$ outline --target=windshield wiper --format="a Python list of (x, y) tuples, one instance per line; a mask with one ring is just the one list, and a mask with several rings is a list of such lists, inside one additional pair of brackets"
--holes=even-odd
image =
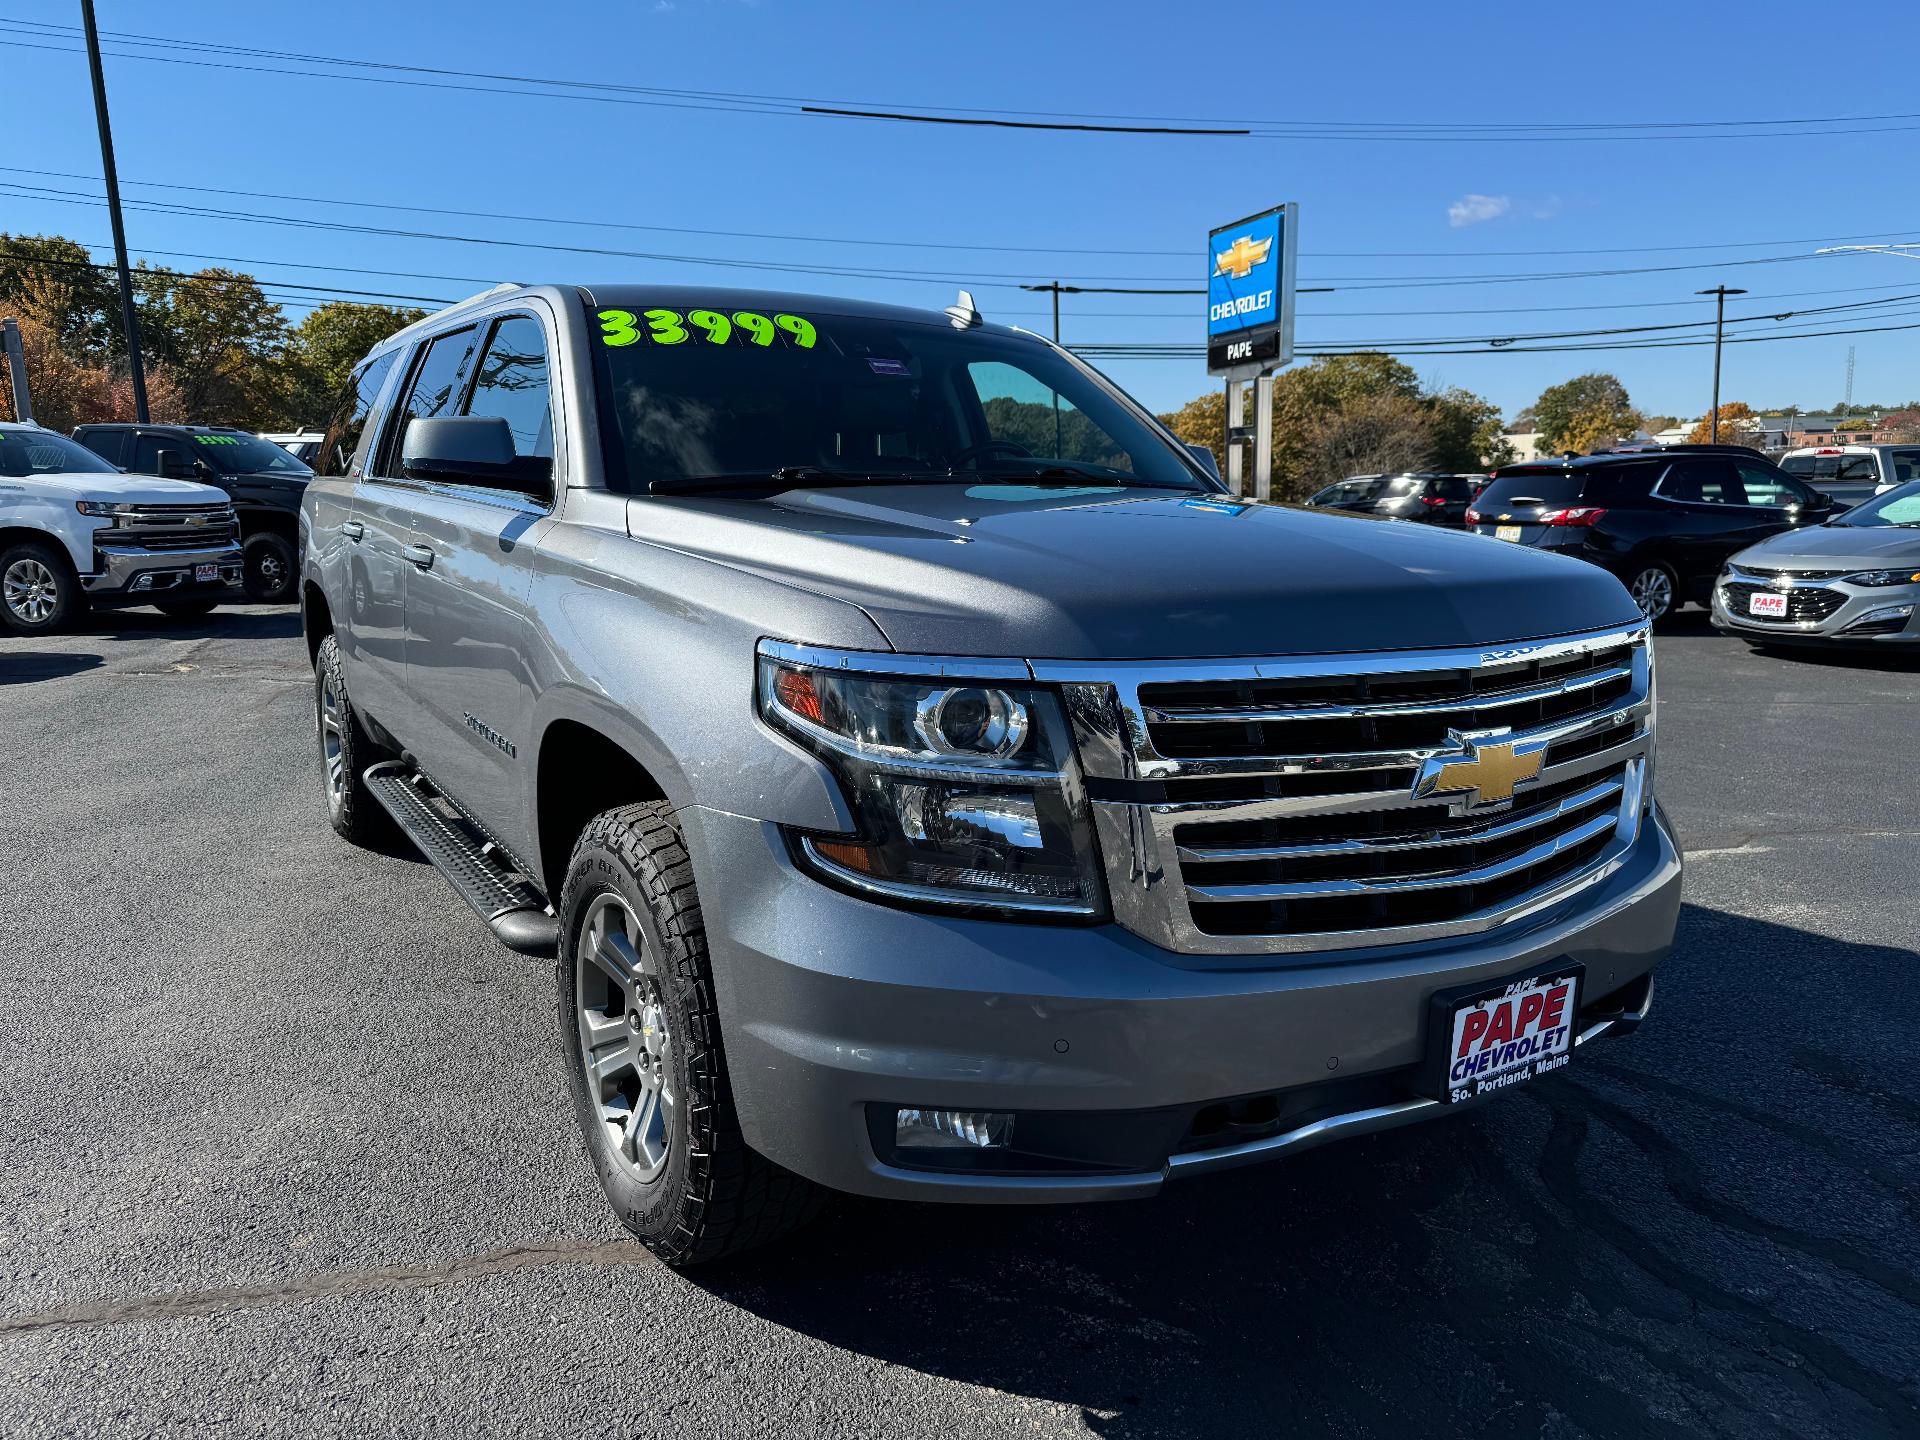
[(779, 466), (768, 472), (736, 472), (686, 477), (650, 482), (649, 493), (686, 493), (733, 489), (785, 489), (801, 485), (834, 486), (877, 485), (914, 482), (939, 473), (934, 471), (871, 472), (843, 471), (810, 465)]
[(953, 471), (955, 480), (970, 479), (992, 483), (1054, 485), (1069, 483), (1090, 483), (1112, 488), (1160, 488), (1198, 491), (1199, 487), (1180, 486), (1145, 479), (1127, 472), (1103, 468), (1095, 469), (1063, 464), (1027, 471), (998, 471), (982, 472), (970, 478)]

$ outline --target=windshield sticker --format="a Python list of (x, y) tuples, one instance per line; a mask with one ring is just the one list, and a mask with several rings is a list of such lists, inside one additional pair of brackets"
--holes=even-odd
[(1231, 516), (1237, 516), (1251, 509), (1250, 505), (1199, 497), (1195, 497), (1181, 501), (1182, 507)]
[(770, 348), (783, 335), (788, 348), (814, 349), (819, 335), (814, 323), (802, 317), (788, 314), (767, 315), (744, 311), (728, 314), (703, 308), (684, 312), (655, 307), (639, 314), (619, 309), (603, 309), (596, 312), (603, 345), (616, 348), (642, 343), (671, 346), (693, 341), (722, 346), (736, 341)]
[(196, 443), (203, 445), (236, 445), (240, 443), (240, 437), (219, 435), (200, 435), (194, 437)]
[(911, 376), (910, 367), (904, 362), (896, 359), (869, 357), (867, 361), (870, 370), (877, 374), (900, 376)]
[(1902, 496), (1901, 498), (1885, 503), (1879, 511), (1877, 518), (1896, 525), (1920, 522), (1920, 495)]

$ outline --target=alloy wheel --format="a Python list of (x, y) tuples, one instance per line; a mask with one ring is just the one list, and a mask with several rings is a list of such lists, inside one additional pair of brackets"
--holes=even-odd
[(1672, 608), (1673, 595), (1672, 582), (1665, 571), (1656, 567), (1651, 567), (1639, 573), (1630, 586), (1631, 596), (1647, 620), (1659, 620)]
[(319, 706), (320, 743), (324, 766), (329, 805), (337, 815), (344, 800), (347, 779), (345, 746), (340, 702), (331, 677), (322, 678)]
[(58, 602), (57, 578), (47, 566), (37, 559), (28, 557), (16, 560), (8, 567), (0, 584), (0, 593), (9, 612), (21, 622), (32, 625), (44, 624), (51, 618)]
[(668, 1163), (676, 1096), (672, 1088), (672, 1046), (657, 965), (631, 908), (618, 894), (604, 893), (594, 898), (585, 914), (575, 946), (577, 1026), (588, 1093), (596, 1103), (609, 1146), (621, 1168), (643, 1182), (655, 1179)]

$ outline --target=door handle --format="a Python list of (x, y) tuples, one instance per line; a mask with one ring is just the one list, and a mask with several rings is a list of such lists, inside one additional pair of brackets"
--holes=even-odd
[(342, 532), (349, 541), (359, 542), (364, 536), (364, 527), (361, 522), (350, 520), (343, 523), (341, 527)]
[(431, 569), (435, 554), (429, 547), (422, 545), (411, 545), (403, 548), (402, 553), (408, 561), (421, 570)]

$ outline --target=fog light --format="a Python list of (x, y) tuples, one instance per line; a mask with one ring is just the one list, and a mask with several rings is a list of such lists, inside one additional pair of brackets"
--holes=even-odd
[(1012, 1114), (999, 1112), (974, 1112), (901, 1108), (896, 1111), (895, 1145), (900, 1148), (931, 1149), (1003, 1149), (1010, 1147), (1014, 1118)]
[(1910, 604), (1878, 607), (1865, 613), (1847, 626), (1846, 631), (1853, 631), (1869, 626), (1888, 626), (1908, 620), (1913, 614), (1914, 607)]
[(153, 589), (153, 576), (149, 574), (142, 574), (136, 578), (131, 588), (135, 591), (146, 591)]

